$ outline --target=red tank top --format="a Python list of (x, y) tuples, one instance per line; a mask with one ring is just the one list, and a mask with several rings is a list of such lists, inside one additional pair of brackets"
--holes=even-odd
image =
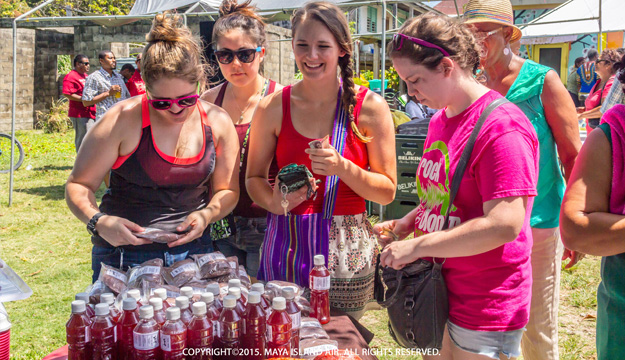
[[(308, 143), (314, 139), (305, 137), (296, 131), (292, 123), (290, 102), (291, 86), (287, 86), (282, 90), (283, 118), (276, 148), (276, 159), (279, 169), (291, 163), (303, 164), (311, 169), (311, 160), (304, 150), (310, 147)], [(358, 195), (340, 179), (333, 215), (350, 215), (362, 213), (366, 208), (364, 199)], [(366, 145), (355, 136), (349, 125), (348, 128), (343, 157), (351, 161), (362, 169), (368, 169), (368, 155)], [(326, 177), (313, 173), (315, 178), (320, 180), (317, 198), (305, 201), (290, 212), (294, 214), (303, 214), (322, 213)], [(354, 108), (354, 121), (358, 126), (358, 117), (368, 88), (361, 87), (357, 95), (357, 103)]]

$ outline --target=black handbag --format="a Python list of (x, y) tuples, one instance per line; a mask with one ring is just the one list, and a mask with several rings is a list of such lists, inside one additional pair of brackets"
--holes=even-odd
[[(380, 255), (378, 255), (375, 277), (375, 297), (378, 303), (388, 311), (390, 334), (401, 347), (416, 349), (441, 349), (445, 327), (448, 317), (448, 302), (446, 285), (442, 273), (442, 267), (445, 261), (439, 262), (431, 262), (420, 259), (398, 270), (388, 267), (381, 269), (379, 265)], [(487, 106), (478, 120), (464, 149), (453, 176), (450, 192), (450, 205), (453, 203), (477, 136), (485, 120), (494, 109), (508, 102), (505, 98), (498, 98)], [(449, 227), (449, 213), (452, 206), (448, 206), (442, 231)]]

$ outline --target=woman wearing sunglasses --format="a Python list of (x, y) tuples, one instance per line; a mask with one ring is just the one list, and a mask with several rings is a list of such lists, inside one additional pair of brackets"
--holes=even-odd
[[(247, 193), (245, 186), (245, 171), (247, 163), (252, 116), (261, 99), (283, 87), (272, 80), (264, 78), (259, 72), (264, 57), (266, 40), (264, 22), (255, 12), (249, 0), (239, 5), (236, 0), (225, 0), (220, 7), (220, 16), (213, 29), (213, 43), (216, 48), (215, 53), (221, 72), (227, 81), (203, 94), (202, 99), (218, 105), (228, 112), (235, 125), (241, 150), (239, 157), (239, 178), (240, 198), (233, 212), (222, 220), (211, 224), (211, 236), (217, 248), (226, 256), (237, 256), (240, 264), (244, 265), (249, 275), (255, 279), (260, 261), (259, 253), (265, 232), (267, 211), (253, 202)], [(273, 180), (278, 170), (274, 159), (269, 170), (269, 178)]]
[[(480, 60), (480, 50), (469, 29), (447, 16), (428, 14), (406, 21), (388, 47), (388, 53), (401, 79), (406, 82), (409, 94), (428, 106), (441, 109), (431, 120), (422, 158), (416, 176), (420, 205), (403, 218), (376, 224), (374, 230), (385, 247), (381, 255), (381, 265), (399, 269), (421, 258), (429, 259), (433, 257), (441, 264), (448, 295), (449, 313), (440, 357), (424, 356), (424, 359), (452, 359), (461, 360), (514, 358), (519, 355), (519, 343), (529, 316), (529, 298), (531, 291), (531, 275), (530, 256), (532, 242), (529, 221), (533, 198), (536, 194), (536, 182), (538, 166), (538, 142), (535, 131), (525, 115), (513, 104), (507, 102), (494, 109), (486, 118), (479, 130), (453, 203), (449, 203), (454, 175), (462, 153), (481, 115), (490, 104), (503, 96), (479, 83), (475, 78)], [(449, 208), (449, 229), (442, 230), (447, 210)], [(414, 233), (414, 239), (393, 242), (393, 232), (400, 240)]]
[[(233, 209), (238, 199), (237, 164), (238, 147), (234, 128), (228, 114), (218, 107), (199, 100), (198, 93), (206, 76), (199, 43), (181, 23), (179, 17), (165, 13), (155, 17), (142, 58), (142, 73), (147, 93), (124, 101), (109, 110), (88, 134), (67, 183), (66, 200), (72, 212), (87, 225), (93, 243), (92, 258), (93, 280), (97, 279), (101, 263), (124, 269), (154, 258), (161, 258), (167, 267), (191, 254), (212, 252), (212, 243), (206, 229), (209, 224), (220, 219)], [(178, 234), (178, 239), (170, 243), (151, 242), (141, 237), (146, 228), (154, 228)], [(105, 173), (104, 169), (111, 169), (111, 183), (98, 208), (95, 193)]]
[[(515, 55), (511, 50), (510, 44), (520, 39), (522, 34), (513, 22), (512, 6), (509, 0), (470, 0), (465, 7), (464, 19), (483, 46), (482, 58), (483, 76), (486, 86), (498, 92), (519, 107), (530, 120), (536, 131), (540, 145), (540, 169), (531, 222), (533, 242), (532, 263), (533, 285), (531, 316), (522, 343), (524, 359), (529, 360), (558, 360), (558, 313), (560, 274), (563, 252), (569, 261), (565, 268), (573, 266), (581, 255), (564, 250), (559, 233), (559, 214), (566, 181), (569, 177), (581, 145), (575, 106), (560, 78), (553, 69)], [(564, 178), (560, 166), (560, 161), (564, 169)]]
[[(292, 18), (293, 46), (295, 61), (303, 76), (303, 80), (262, 100), (255, 115), (251, 134), (246, 186), (250, 195), (255, 202), (270, 212), (258, 276), (261, 280), (284, 280), (296, 282), (307, 287), (314, 255), (324, 255), (331, 275), (330, 287), (330, 306), (344, 311), (358, 319), (373, 301), (373, 284), (377, 247), (365, 209), (365, 198), (386, 205), (394, 199), (396, 180), (393, 124), (387, 104), (381, 97), (363, 87), (354, 86), (351, 64), (352, 48), (348, 25), (344, 13), (334, 5), (324, 2), (313, 2), (296, 11)], [(275, 158), (280, 168), (292, 163), (306, 165), (320, 182), (316, 195), (307, 199), (306, 186), (287, 195), (282, 193), (279, 186), (271, 187), (269, 175), (270, 163)], [(309, 142), (327, 137), (329, 141), (320, 141), (320, 148), (310, 149)], [(337, 78), (337, 68), (340, 69), (341, 78)]]

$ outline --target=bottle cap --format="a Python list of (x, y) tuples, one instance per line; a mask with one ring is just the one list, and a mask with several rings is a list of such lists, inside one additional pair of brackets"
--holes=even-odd
[(12, 325), (5, 314), (0, 312), (0, 332), (4, 332), (10, 329)]
[(185, 296), (180, 296), (175, 299), (175, 301), (176, 307), (180, 308), (182, 310), (189, 308), (189, 298)]
[(230, 279), (228, 282), (228, 288), (241, 288), (241, 281), (238, 279)]
[(193, 315), (200, 316), (202, 316), (206, 314), (207, 312), (207, 306), (205, 302), (200, 301), (195, 303), (192, 306), (192, 311)]
[(260, 283), (256, 283), (251, 286), (251, 291), (256, 291), (260, 293), (261, 295), (265, 293), (265, 291), (264, 284)]
[(71, 302), (71, 310), (73, 314), (81, 313), (86, 311), (86, 305), (85, 301), (81, 300), (76, 300)]
[(325, 259), (324, 255), (315, 255), (314, 258), (314, 265), (317, 266), (325, 266)]
[(180, 308), (176, 307), (171, 307), (166, 310), (166, 319), (171, 321), (175, 321), (179, 319), (180, 319)]
[(145, 306), (141, 306), (139, 310), (139, 318), (142, 319), (149, 319), (153, 318), (154, 314), (154, 310), (152, 306), (150, 305), (143, 305)]
[(135, 310), (137, 307), (137, 303), (135, 299), (133, 298), (127, 298), (123, 300), (122, 305), (122, 309), (125, 310)]
[(188, 297), (189, 299), (193, 297), (194, 293), (193, 288), (188, 286), (185, 286), (180, 288), (180, 295)]
[(230, 295), (234, 296), (237, 300), (241, 298), (241, 289), (239, 288), (233, 287), (235, 288), (229, 288), (228, 291), (228, 295)]
[(157, 297), (163, 299), (161, 300), (166, 300), (167, 298), (167, 290), (163, 288), (159, 288), (154, 290), (154, 295)]
[(224, 308), (235, 308), (236, 306), (237, 300), (234, 296), (230, 295), (228, 295), (224, 298), (223, 305), (224, 303)]
[(249, 294), (248, 301), (248, 303), (252, 304), (256, 304), (260, 303), (260, 299), (261, 295), (259, 292), (255, 291), (251, 291)]
[(104, 303), (110, 305), (111, 305), (114, 303), (115, 299), (113, 294), (111, 293), (102, 293), (100, 297), (100, 303)]
[(109, 313), (109, 305), (106, 303), (100, 303), (95, 306), (95, 315), (97, 316), (101, 316), (108, 315)]
[(206, 290), (208, 292), (210, 292), (216, 297), (220, 295), (220, 289), (219, 284), (215, 283), (214, 283), (207, 285)]
[(210, 292), (206, 292), (202, 294), (201, 295), (200, 300), (205, 303), (209, 306), (214, 303), (214, 294)]
[(85, 302), (85, 304), (88, 304), (89, 302), (89, 297), (88, 293), (84, 292), (80, 292), (75, 295), (75, 300), (81, 300)]
[(295, 290), (291, 287), (284, 287), (282, 290), (282, 294), (285, 299), (289, 300), (293, 300), (295, 297)]
[(127, 292), (127, 296), (134, 298), (136, 300), (140, 300), (141, 296), (140, 291), (137, 289), (132, 289)]
[(273, 299), (272, 308), (279, 311), (281, 310), (285, 310), (286, 308), (286, 301), (284, 297), (276, 297), (274, 298)]
[(159, 297), (154, 297), (156, 298), (151, 298), (149, 301), (149, 305), (151, 305), (154, 309), (154, 311), (157, 311), (163, 309), (163, 299), (162, 299)]

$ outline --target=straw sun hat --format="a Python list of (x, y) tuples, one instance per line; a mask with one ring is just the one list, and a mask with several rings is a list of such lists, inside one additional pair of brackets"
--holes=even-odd
[(522, 33), (520, 29), (514, 25), (514, 17), (511, 2), (508, 0), (471, 0), (465, 5), (464, 20), (465, 24), (480, 23), (495, 23), (510, 27), (514, 30), (510, 42), (514, 42), (520, 39), (522, 35)]

